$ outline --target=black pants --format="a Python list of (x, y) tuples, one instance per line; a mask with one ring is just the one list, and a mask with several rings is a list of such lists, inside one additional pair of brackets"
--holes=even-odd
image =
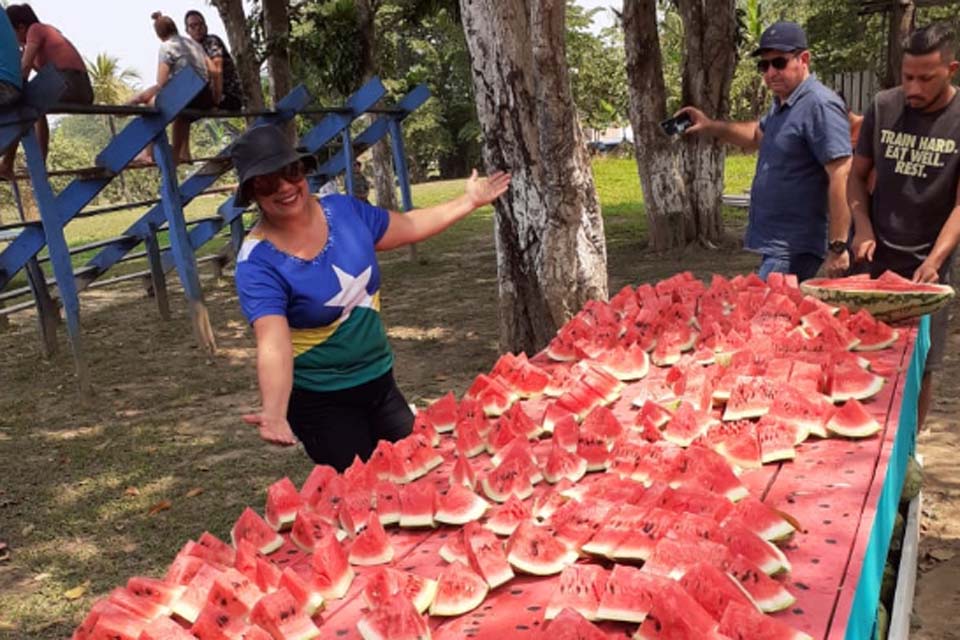
[(379, 440), (398, 441), (412, 432), (413, 415), (395, 381), (391, 370), (379, 378), (351, 388), (326, 393), (294, 388), (289, 401), (287, 419), (294, 433), (303, 444), (309, 456), (318, 464), (327, 464), (341, 471), (347, 468), (358, 454), (363, 461), (368, 459)]

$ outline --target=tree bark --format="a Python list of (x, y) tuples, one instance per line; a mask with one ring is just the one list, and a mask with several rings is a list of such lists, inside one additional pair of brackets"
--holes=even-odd
[(564, 42), (565, 0), (460, 0), (461, 14), (471, 60), (478, 115), (484, 138), (483, 153), (487, 173), (500, 169), (511, 171), (513, 178), (510, 190), (495, 203), (495, 232), (498, 272), (500, 342), (503, 350), (537, 352), (587, 300), (607, 296), (606, 254), (603, 225), (588, 156), (571, 94)]
[[(292, 90), (293, 84), (289, 48), (290, 21), (288, 11), (288, 0), (262, 0), (264, 37), (267, 43), (267, 63), (272, 101), (274, 106)], [(285, 125), (285, 130), (290, 140), (294, 142), (296, 134), (295, 122), (291, 120)]]
[[(736, 38), (737, 27), (736, 0), (678, 0), (678, 7), (684, 26), (685, 57), (683, 67), (683, 104), (696, 105), (711, 118), (725, 118), (729, 112), (729, 98), (730, 88), (737, 61)], [(723, 231), (722, 213), (725, 149), (717, 140), (702, 136), (687, 136), (685, 140), (685, 181), (689, 189), (691, 210), (686, 219), (685, 235), (688, 241), (696, 240), (710, 247), (721, 240)]]
[(685, 246), (688, 241), (685, 218), (690, 208), (683, 161), (684, 147), (678, 140), (665, 136), (660, 129), (659, 122), (666, 118), (666, 93), (657, 19), (657, 0), (625, 0), (622, 17), (628, 82), (629, 116), (635, 137), (635, 154), (644, 200), (644, 205), (648, 226), (648, 247), (655, 251), (665, 251)]
[(884, 82), (884, 88), (890, 88), (899, 85), (901, 81), (901, 68), (903, 56), (903, 42), (913, 29), (916, 7), (913, 0), (895, 0), (892, 4), (890, 16), (887, 49), (887, 67)]
[(232, 56), (235, 62), (241, 82), (245, 108), (253, 110), (261, 110), (265, 107), (260, 79), (259, 67), (247, 26), (242, 0), (210, 0), (211, 4), (217, 9), (225, 26)]

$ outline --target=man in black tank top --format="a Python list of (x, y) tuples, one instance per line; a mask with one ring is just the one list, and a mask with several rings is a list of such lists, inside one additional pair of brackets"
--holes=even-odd
[[(945, 24), (933, 24), (914, 32), (905, 42), (900, 87), (880, 92), (865, 115), (850, 174), (847, 193), (855, 228), (853, 248), (855, 260), (867, 262), (874, 277), (888, 269), (919, 282), (948, 282), (955, 248), (960, 240), (960, 100), (951, 82), (958, 68), (955, 34)], [(946, 342), (948, 310), (943, 309), (931, 318), (931, 345), (920, 394), (918, 423), (922, 426), (931, 398), (931, 373), (940, 366)], [(876, 169), (876, 187), (871, 195), (867, 188), (871, 169)]]

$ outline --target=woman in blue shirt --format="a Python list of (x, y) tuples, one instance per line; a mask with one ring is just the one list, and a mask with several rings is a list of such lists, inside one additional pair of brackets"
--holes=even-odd
[(397, 440), (410, 433), (413, 417), (392, 376), (393, 357), (380, 316), (380, 274), (375, 252), (418, 242), (435, 235), (479, 207), (490, 204), (507, 190), (511, 177), (501, 171), (483, 180), (473, 173), (462, 196), (440, 205), (398, 214), (340, 194), (319, 198), (311, 197), (305, 177), (315, 159), (297, 154), (279, 129), (270, 125), (251, 128), (233, 145), (232, 154), (240, 185), (235, 204), (243, 206), (256, 201), (262, 216), (245, 241), (237, 258), (236, 283), (242, 310), (254, 329), (257, 342), (257, 365), (262, 404), (261, 411), (243, 418), (259, 428), (262, 439), (279, 444), (294, 444), (299, 438), (312, 460), (344, 470), (357, 455), (366, 460), (380, 439)]

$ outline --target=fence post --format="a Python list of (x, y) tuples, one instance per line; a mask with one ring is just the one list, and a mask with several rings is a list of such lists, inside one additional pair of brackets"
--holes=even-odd
[(344, 161), (346, 169), (344, 175), (345, 190), (347, 194), (353, 196), (355, 192), (354, 190), (353, 167), (354, 161), (352, 145), (352, 140), (349, 123), (341, 133), (344, 157)]
[(209, 319), (199, 278), (196, 261), (187, 231), (183, 211), (175, 162), (165, 131), (161, 131), (155, 140), (154, 149), (155, 159), (161, 173), (161, 190), (162, 206), (168, 225), (170, 245), (175, 265), (188, 301), (190, 315), (195, 337), (202, 348), (211, 353), (216, 350), (215, 338)]
[[(407, 212), (413, 209), (411, 189), (403, 139), (402, 129), (397, 118), (390, 116), (388, 120), (388, 129), (391, 140), (391, 148), (393, 155), (394, 170), (399, 182), (403, 211)], [(416, 244), (409, 244), (409, 259), (414, 262), (417, 258), (417, 249)]]
[(164, 320), (170, 320), (170, 313), (165, 273), (162, 267), (162, 262), (157, 233), (157, 225), (151, 222), (148, 226), (148, 232), (144, 240), (149, 266), (152, 292), (155, 298), (160, 316)]

